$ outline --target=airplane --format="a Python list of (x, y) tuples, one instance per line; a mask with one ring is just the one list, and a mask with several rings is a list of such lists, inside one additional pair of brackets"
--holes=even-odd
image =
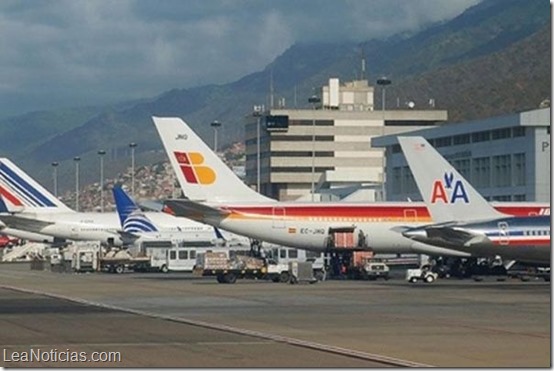
[[(7, 158), (0, 158), (0, 197), (4, 203), (4, 213), (0, 212), (0, 221), (7, 228), (53, 237), (59, 241), (68, 240), (91, 240), (114, 246), (121, 246), (131, 243), (136, 240), (136, 236), (122, 231), (117, 213), (77, 212), (68, 207)], [(163, 212), (146, 212), (147, 217), (162, 228), (180, 228), (181, 232), (193, 233), (203, 230), (208, 230), (212, 233), (210, 227), (181, 218), (176, 218)]]
[(466, 252), (478, 256), (500, 256), (504, 259), (515, 260), (523, 262), (549, 265), (551, 257), (550, 232), (551, 215), (523, 216), (514, 216), (498, 211), (489, 204), (455, 168), (451, 165), (422, 137), (397, 137), (420, 192), (431, 213), (434, 223), (403, 231), (403, 235), (413, 240), (445, 248)]
[[(54, 247), (62, 246), (66, 244), (66, 240), (43, 234), (26, 231), (24, 230), (11, 228), (7, 226), (0, 220), (0, 231), (4, 234), (24, 240), (35, 242), (48, 244)], [(5, 203), (4, 203), (2, 195), (0, 193), (0, 215), (4, 214), (9, 213), (9, 211)]]
[(169, 226), (161, 227), (155, 224), (127, 193), (121, 186), (115, 186), (112, 190), (121, 227), (124, 232), (134, 235), (137, 239), (148, 240), (158, 240), (171, 241), (175, 243), (200, 243), (238, 245), (250, 246), (250, 240), (246, 237), (228, 234), (224, 235), (216, 228), (200, 223), (188, 220), (189, 227), (186, 231), (182, 229), (182, 222), (177, 221)]
[[(408, 228), (432, 223), (432, 219), (424, 203), (348, 203), (344, 202), (320, 203), (279, 202), (258, 193), (243, 183), (195, 133), (181, 118), (152, 117), (181, 187), (188, 199), (166, 200), (166, 212), (186, 217), (215, 226), (222, 229), (264, 241), (302, 249), (318, 251), (343, 250), (371, 250), (377, 253), (419, 253), (465, 257), (471, 256), (467, 252), (452, 250), (407, 239), (397, 232), (398, 227)], [(550, 205), (506, 204), (496, 206), (501, 210), (513, 215), (525, 215), (539, 212)]]

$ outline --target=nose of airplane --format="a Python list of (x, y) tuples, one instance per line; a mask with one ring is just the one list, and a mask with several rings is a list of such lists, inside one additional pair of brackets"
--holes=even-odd
[(427, 232), (425, 229), (421, 228), (412, 228), (407, 230), (402, 233), (405, 237), (416, 240), (424, 240), (428, 238)]

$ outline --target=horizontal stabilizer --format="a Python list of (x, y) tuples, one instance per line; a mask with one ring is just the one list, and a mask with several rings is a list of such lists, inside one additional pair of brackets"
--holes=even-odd
[(230, 212), (212, 207), (189, 200), (181, 199), (176, 200), (167, 200), (164, 204), (164, 212), (180, 217), (185, 217), (196, 221), (203, 222), (209, 219), (214, 220), (221, 219), (230, 214)]
[(32, 232), (41, 233), (42, 229), (55, 223), (34, 219), (13, 215), (0, 215), (0, 220), (7, 226), (14, 229), (18, 229), (27, 231)]

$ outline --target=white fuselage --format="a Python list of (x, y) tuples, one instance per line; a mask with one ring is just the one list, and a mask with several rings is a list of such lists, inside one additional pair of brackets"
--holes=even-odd
[[(120, 245), (124, 242), (120, 234), (121, 228), (117, 213), (101, 213), (57, 212), (55, 213), (21, 213), (2, 219), (7, 227), (54, 237), (61, 239), (78, 240), (91, 240)], [(178, 218), (159, 212), (149, 212), (145, 213), (159, 229), (158, 236), (153, 238), (163, 237), (176, 239), (199, 238), (213, 239), (215, 235), (212, 227), (188, 219)]]
[[(434, 246), (405, 238), (399, 229), (416, 227), (431, 223), (432, 220), (425, 206), (418, 203), (387, 203), (367, 205), (337, 204), (314, 204), (281, 203), (274, 205), (244, 204), (238, 205), (212, 206), (227, 212), (224, 216), (213, 214), (204, 215), (202, 221), (229, 231), (256, 239), (290, 247), (318, 251), (333, 249), (330, 244), (330, 237), (336, 230), (348, 230), (353, 232), (354, 239), (358, 238), (350, 248), (371, 250), (377, 253), (421, 253), (433, 255), (445, 255), (467, 257), (472, 255), (466, 252), (453, 250), (438, 246)], [(523, 215), (537, 212), (543, 205), (524, 204), (510, 205), (499, 206), (504, 212), (516, 215)], [(363, 238), (364, 244), (359, 243), (359, 238)]]

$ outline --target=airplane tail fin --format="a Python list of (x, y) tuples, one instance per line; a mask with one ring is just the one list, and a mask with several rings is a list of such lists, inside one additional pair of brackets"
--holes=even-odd
[(0, 193), (0, 213), (6, 213), (10, 212), (10, 211), (7, 206), (3, 199), (3, 197)]
[(7, 209), (11, 211), (18, 212), (24, 211), (27, 212), (74, 212), (68, 207), (7, 158), (0, 158), (0, 193)]
[(398, 140), (411, 170), (418, 188), (435, 222), (439, 223), (451, 221), (461, 221), (496, 218), (505, 216), (494, 209), (454, 167), (450, 164), (422, 137), (399, 137)]
[(149, 232), (155, 232), (159, 230), (146, 215), (142, 211), (130, 196), (120, 187), (117, 186), (113, 188), (113, 194), (116, 205), (117, 212), (120, 220), (120, 224), (124, 232), (134, 233)]
[(178, 180), (183, 191), (190, 200), (197, 201), (224, 202), (238, 202), (275, 201), (256, 192), (241, 181), (231, 170), (198, 136), (181, 118), (168, 118), (152, 117), (158, 131)]
[(221, 232), (217, 227), (213, 227), (215, 234), (217, 239), (225, 241), (226, 239)]

